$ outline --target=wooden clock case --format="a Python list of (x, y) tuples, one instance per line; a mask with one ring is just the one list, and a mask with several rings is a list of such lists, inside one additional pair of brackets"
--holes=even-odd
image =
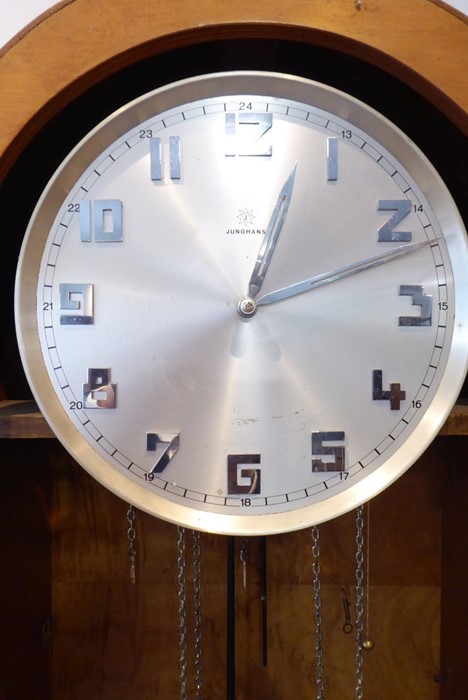
[[(440, 2), (429, 0), (266, 0), (262, 3), (171, 0), (77, 0), (58, 3), (0, 52), (0, 149), (1, 277), (0, 446), (2, 485), (0, 560), (2, 586), (0, 699), (73, 700), (128, 698), (179, 698), (175, 527), (140, 513), (137, 520), (137, 584), (131, 585), (128, 572), (125, 504), (90, 479), (64, 452), (33, 405), (16, 350), (13, 322), (13, 286), (18, 249), (33, 206), (54, 169), (82, 135), (115, 108), (151, 88), (193, 74), (215, 70), (250, 68), (291, 72), (327, 82), (366, 101), (398, 124), (425, 152), (442, 175), (466, 221), (468, 102), (468, 30), (466, 19)], [(466, 386), (441, 435), (403, 478), (370, 503), (369, 512), (370, 632), (377, 647), (365, 657), (365, 696), (388, 700), (454, 700), (468, 697), (465, 621), (468, 617), (468, 548), (465, 535), (468, 523), (468, 414)], [(304, 531), (268, 538), (269, 664), (263, 668), (261, 660), (259, 582), (256, 542), (251, 542), (247, 590), (241, 588), (241, 567), (237, 572), (237, 681), (239, 698), (309, 698), (314, 689), (310, 533)], [(354, 698), (353, 639), (343, 633), (342, 586), (354, 587), (354, 520), (350, 514), (322, 526), (325, 671), (327, 698)], [(203, 597), (204, 691), (209, 698), (224, 697), (225, 579), (224, 570), (225, 542), (223, 537), (203, 535), (202, 586)]]

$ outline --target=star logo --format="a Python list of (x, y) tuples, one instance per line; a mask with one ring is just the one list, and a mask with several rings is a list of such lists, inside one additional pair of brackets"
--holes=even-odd
[(253, 224), (255, 217), (252, 210), (245, 208), (244, 209), (240, 209), (237, 218), (240, 224), (244, 226), (248, 226)]

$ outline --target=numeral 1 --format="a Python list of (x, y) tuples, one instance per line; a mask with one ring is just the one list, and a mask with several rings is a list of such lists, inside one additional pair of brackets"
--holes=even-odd
[(327, 137), (327, 181), (331, 182), (338, 180), (338, 137)]
[(261, 491), (261, 472), (260, 468), (255, 468), (254, 465), (260, 464), (260, 454), (240, 454), (236, 455), (227, 455), (228, 488), (227, 492), (231, 495), (244, 494), (259, 494)]

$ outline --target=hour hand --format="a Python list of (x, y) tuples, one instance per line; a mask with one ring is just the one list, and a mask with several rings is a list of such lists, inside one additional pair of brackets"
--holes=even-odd
[(249, 283), (247, 297), (252, 300), (255, 299), (261, 288), (277, 243), (278, 238), (286, 218), (293, 190), (297, 164), (296, 162), (279, 195), (268, 225), (266, 233), (259, 251)]

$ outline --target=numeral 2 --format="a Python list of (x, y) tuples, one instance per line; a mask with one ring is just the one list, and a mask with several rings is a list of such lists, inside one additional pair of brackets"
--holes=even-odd
[(394, 230), (401, 222), (412, 210), (411, 201), (406, 200), (379, 200), (378, 205), (378, 211), (395, 211), (388, 221), (379, 228), (378, 235), (378, 242), (408, 242), (412, 240), (412, 232), (396, 231)]

